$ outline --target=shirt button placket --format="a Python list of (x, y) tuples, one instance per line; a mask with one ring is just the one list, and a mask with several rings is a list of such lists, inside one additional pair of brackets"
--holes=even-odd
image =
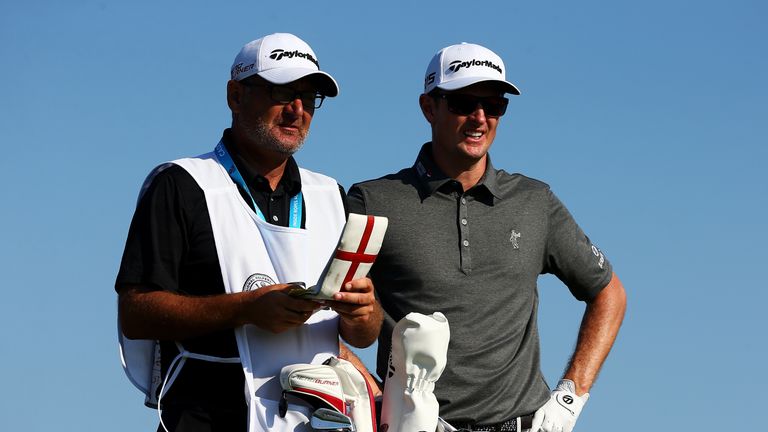
[(466, 196), (460, 195), (458, 214), (459, 224), (460, 240), (461, 244), (460, 251), (461, 262), (460, 265), (462, 272), (466, 274), (471, 272), (471, 255), (469, 234), (468, 213), (468, 201)]
[(272, 194), (270, 194), (269, 199), (269, 205), (272, 222), (276, 225), (280, 225), (279, 220), (281, 218), (277, 215), (281, 215), (280, 208), (280, 203), (276, 197)]

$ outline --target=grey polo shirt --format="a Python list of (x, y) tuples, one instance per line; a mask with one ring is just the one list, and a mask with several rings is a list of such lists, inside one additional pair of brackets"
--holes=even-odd
[(429, 314), (440, 310), (449, 320), (451, 336), (448, 352), (448, 364), (435, 388), (441, 414), (448, 422), (491, 424), (534, 412), (548, 399), (549, 389), (540, 371), (539, 342), (536, 322), (538, 301), (537, 280), (539, 274), (548, 273), (556, 275), (579, 301), (592, 299), (609, 283), (612, 273), (611, 266), (600, 250), (592, 244), (563, 205), (545, 183), (520, 175), (494, 169), (489, 158), (486, 171), (479, 184), (464, 193), (461, 184), (443, 174), (431, 159), (431, 144), (422, 147), (414, 166), (382, 178), (356, 184), (349, 190), (348, 203), (351, 212), (389, 217), (389, 226), (379, 255), (370, 273), (386, 316), (379, 340), (376, 372), (385, 379), (392, 331), (396, 322), (410, 312)]

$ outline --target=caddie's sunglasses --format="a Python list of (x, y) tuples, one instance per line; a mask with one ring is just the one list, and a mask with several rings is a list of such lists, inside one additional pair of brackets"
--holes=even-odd
[(260, 84), (254, 83), (240, 82), (247, 87), (265, 87), (269, 90), (271, 99), (275, 102), (282, 104), (288, 104), (297, 99), (301, 99), (303, 106), (317, 109), (321, 107), (325, 98), (325, 96), (315, 91), (299, 91), (287, 86), (267, 84)]
[(505, 97), (499, 96), (479, 97), (466, 94), (452, 93), (440, 93), (435, 96), (446, 100), (448, 110), (455, 114), (465, 116), (469, 115), (476, 111), (479, 105), (482, 107), (486, 116), (495, 117), (499, 117), (505, 114), (509, 100)]

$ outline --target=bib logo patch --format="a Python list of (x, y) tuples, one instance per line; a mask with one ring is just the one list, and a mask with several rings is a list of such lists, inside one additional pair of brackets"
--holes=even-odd
[(259, 273), (255, 273), (248, 277), (243, 286), (243, 292), (252, 291), (260, 288), (265, 286), (277, 284), (270, 276), (263, 274)]

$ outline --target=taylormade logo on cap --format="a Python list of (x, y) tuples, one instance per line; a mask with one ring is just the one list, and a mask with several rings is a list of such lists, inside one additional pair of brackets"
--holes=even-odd
[(463, 61), (457, 60), (450, 63), (448, 69), (451, 72), (457, 72), (462, 68), (466, 68), (474, 66), (482, 66), (489, 67), (499, 72), (503, 77), (503, 72), (501, 67), (488, 60), (481, 60), (473, 59), (469, 61)]
[(319, 68), (319, 64), (312, 54), (300, 52), (296, 50), (288, 52), (282, 49), (277, 49), (272, 51), (269, 57), (272, 59), (279, 61), (285, 57), (290, 59), (296, 57), (307, 59), (313, 63)]
[(490, 50), (479, 45), (466, 43), (456, 44), (442, 49), (433, 57), (428, 66), (424, 83), (424, 92), (428, 93), (436, 88), (450, 91), (469, 86), (476, 83), (489, 81), (501, 83), (505, 92), (519, 95), (519, 90), (512, 84), (506, 81), (503, 62), (500, 57)]

